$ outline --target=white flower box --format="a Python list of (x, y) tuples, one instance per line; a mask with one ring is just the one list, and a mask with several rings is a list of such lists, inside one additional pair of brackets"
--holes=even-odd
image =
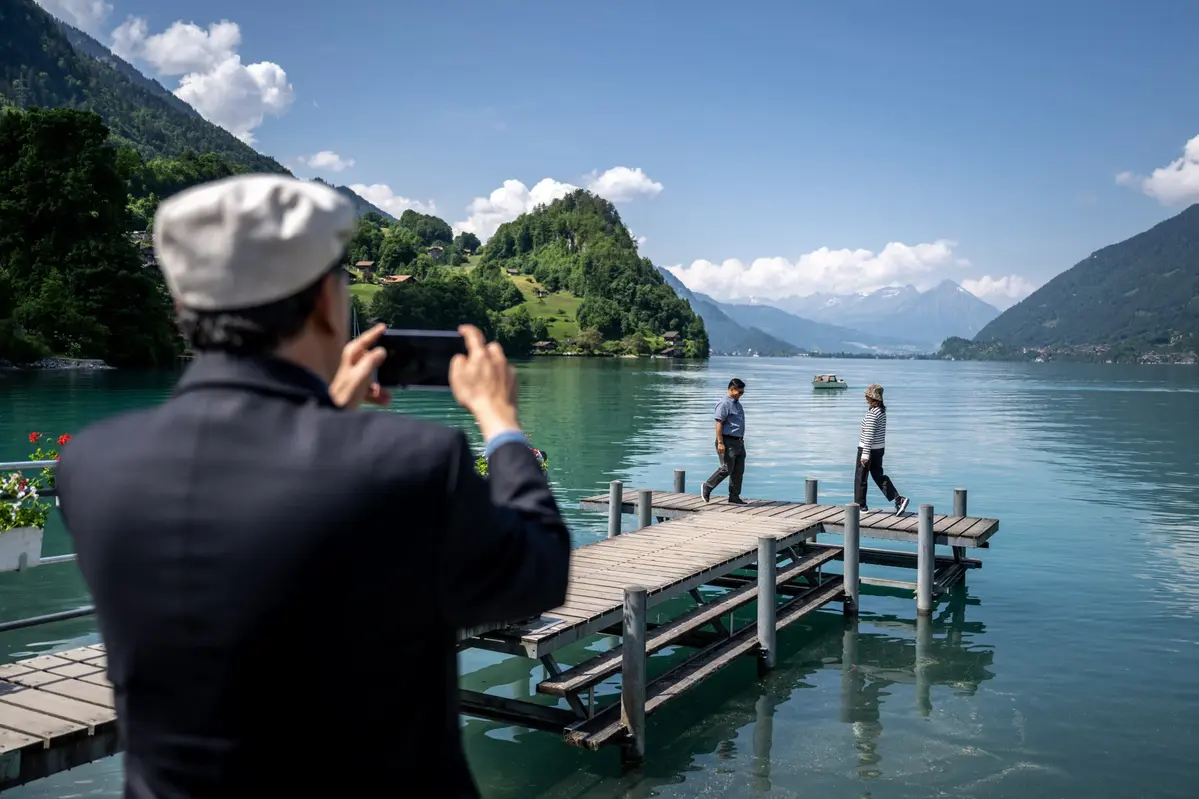
[(25, 569), (38, 565), (41, 559), (43, 532), (43, 528), (23, 527), (0, 532), (0, 573)]

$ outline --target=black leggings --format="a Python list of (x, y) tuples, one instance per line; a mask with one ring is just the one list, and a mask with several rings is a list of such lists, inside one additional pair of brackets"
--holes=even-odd
[(899, 495), (897, 490), (888, 476), (884, 473), (883, 462), (884, 449), (869, 450), (869, 464), (863, 468), (861, 461), (863, 453), (862, 447), (858, 447), (855, 464), (854, 501), (861, 507), (866, 507), (867, 475), (871, 476), (888, 501), (894, 501)]

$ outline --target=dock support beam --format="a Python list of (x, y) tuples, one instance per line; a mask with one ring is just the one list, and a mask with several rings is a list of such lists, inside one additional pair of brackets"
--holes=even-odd
[(769, 536), (758, 537), (757, 578), (758, 591), (757, 614), (757, 633), (760, 645), (759, 654), (759, 672), (763, 673), (775, 668), (777, 653), (776, 594), (777, 539)]
[(675, 493), (686, 493), (686, 487), (685, 470), (679, 469), (675, 469), (674, 474), (673, 489)]
[(647, 589), (640, 586), (629, 586), (624, 589), (621, 684), (621, 721), (627, 732), (627, 738), (622, 749), (622, 762), (628, 765), (634, 765), (644, 760), (646, 748), (645, 712), (647, 680), (646, 667), (646, 631)]
[(933, 530), (933, 505), (928, 503), (919, 505), (917, 556), (917, 607), (918, 615), (930, 615), (933, 608), (933, 584), (935, 564), (935, 540)]
[(610, 482), (609, 505), (608, 538), (613, 538), (621, 534), (623, 502), (623, 490), (622, 481), (615, 480)]
[(652, 490), (646, 489), (639, 491), (638, 500), (638, 529), (649, 527), (652, 522)]
[(818, 498), (818, 480), (814, 478), (807, 478), (805, 481), (805, 504), (817, 504)]
[(859, 592), (860, 532), (860, 508), (855, 502), (845, 505), (844, 541), (843, 550), (843, 567), (845, 598), (843, 607), (845, 616), (856, 616), (858, 612)]

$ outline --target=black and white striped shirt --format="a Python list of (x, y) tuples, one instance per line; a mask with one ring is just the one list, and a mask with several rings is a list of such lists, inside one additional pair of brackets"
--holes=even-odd
[(871, 407), (863, 418), (859, 446), (865, 451), (881, 449), (885, 448), (886, 422), (886, 411), (881, 407)]

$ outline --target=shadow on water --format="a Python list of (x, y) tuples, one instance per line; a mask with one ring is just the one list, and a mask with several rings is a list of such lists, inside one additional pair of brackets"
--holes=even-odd
[[(843, 619), (838, 612), (821, 612), (781, 634), (779, 668), (761, 680), (751, 657), (739, 660), (650, 718), (646, 765), (622, 774), (616, 748), (587, 753), (569, 746), (554, 735), (472, 718), (464, 721), (464, 736), (470, 760), (487, 797), (646, 797), (664, 795), (746, 796), (772, 793), (783, 796), (796, 771), (812, 764), (792, 760), (789, 746), (776, 753), (775, 716), (784, 705), (824, 722), (822, 747), (849, 733), (855, 758), (836, 775), (840, 789), (856, 784), (859, 790), (887, 777), (882, 706), (890, 702), (910, 702), (917, 715), (927, 718), (934, 709), (933, 687), (948, 688), (957, 695), (971, 696), (994, 675), (992, 649), (973, 645), (972, 639), (985, 633), (983, 623), (966, 621), (967, 606), (979, 603), (959, 586), (931, 619), (869, 613), (858, 619)], [(463, 685), (517, 698), (548, 701), (534, 693), (544, 669), (528, 660), (513, 657), (466, 676)], [(776, 784), (772, 775), (781, 768), (783, 783)]]

